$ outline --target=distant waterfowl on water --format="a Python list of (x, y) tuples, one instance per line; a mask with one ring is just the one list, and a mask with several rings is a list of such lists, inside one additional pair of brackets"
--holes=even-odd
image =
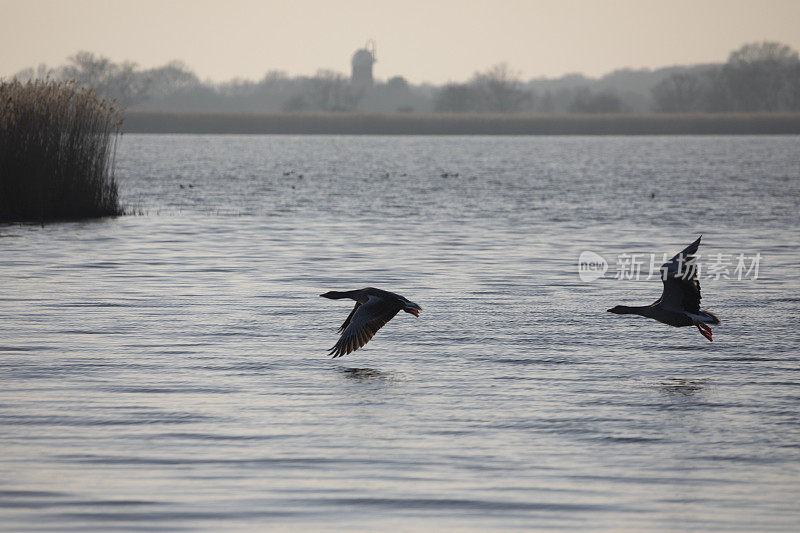
[(648, 306), (629, 306), (617, 305), (607, 311), (617, 314), (637, 314), (675, 327), (696, 326), (702, 335), (712, 342), (712, 331), (708, 324), (715, 325), (720, 323), (718, 317), (709, 311), (700, 309), (701, 293), (693, 256), (697, 252), (702, 236), (695, 241), (661, 267), (662, 277), (664, 288), (661, 297), (655, 302)]
[(395, 293), (379, 289), (369, 287), (360, 290), (344, 291), (330, 291), (319, 296), (331, 299), (351, 299), (356, 301), (355, 306), (339, 329), (341, 336), (337, 343), (330, 349), (329, 354), (336, 358), (350, 353), (364, 346), (375, 334), (382, 327), (401, 310), (419, 317), (420, 306)]

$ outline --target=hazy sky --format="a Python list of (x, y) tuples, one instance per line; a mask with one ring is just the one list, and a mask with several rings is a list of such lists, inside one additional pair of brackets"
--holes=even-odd
[(223, 81), (237, 77), (259, 79), (269, 70), (283, 70), (291, 74), (313, 74), (319, 67), (349, 73), (351, 55), (371, 37), (377, 42), (376, 77), (385, 79), (399, 74), (414, 82), (465, 81), (474, 72), (504, 61), (526, 79), (539, 76), (556, 77), (573, 71), (598, 76), (620, 67), (636, 68), (725, 61), (730, 51), (749, 41), (777, 40), (800, 50), (800, 0), (403, 0), (293, 0), (0, 0), (0, 78), (41, 63), (56, 67), (81, 49), (119, 61), (130, 60), (144, 67), (159, 66), (175, 58), (183, 61), (202, 78)]

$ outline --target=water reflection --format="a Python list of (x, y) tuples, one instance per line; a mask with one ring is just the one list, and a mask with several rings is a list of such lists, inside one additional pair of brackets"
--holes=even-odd
[[(797, 301), (779, 301), (798, 294), (796, 207), (800, 185), (796, 178), (800, 137), (540, 137), (126, 136), (117, 169), (124, 203), (139, 203), (151, 215), (120, 217), (98, 224), (0, 225), (0, 472), (0, 530), (260, 530), (267, 523), (276, 530), (582, 530), (630, 531), (711, 530), (796, 531), (800, 426), (797, 422)], [(646, 302), (654, 296), (652, 284), (606, 277), (582, 284), (573, 265), (583, 250), (594, 250), (613, 262), (618, 254), (669, 251), (695, 232), (708, 231), (707, 254), (760, 252), (769, 259), (762, 282), (703, 281), (704, 295), (729, 319), (718, 342), (710, 343), (694, 332), (653, 324), (608, 320), (608, 301)], [(421, 299), (427, 310), (419, 319), (398, 318), (364, 351), (334, 361), (324, 356), (350, 306), (323, 306), (324, 289), (370, 285), (388, 288)], [(647, 217), (654, 176), (665, 191), (692, 190), (689, 211), (658, 192), (658, 217)], [(156, 502), (158, 509), (124, 508), (123, 502)], [(461, 173), (442, 184), (441, 172)], [(292, 168), (306, 178), (284, 177)]]
[(692, 396), (705, 389), (709, 381), (706, 379), (699, 379), (699, 380), (680, 378), (666, 378), (659, 383), (659, 387), (662, 392), (666, 394), (676, 394), (684, 396)]
[(338, 367), (338, 369), (346, 378), (358, 380), (376, 380), (387, 381), (393, 379), (393, 373), (390, 372), (386, 372), (371, 368), (347, 367)]

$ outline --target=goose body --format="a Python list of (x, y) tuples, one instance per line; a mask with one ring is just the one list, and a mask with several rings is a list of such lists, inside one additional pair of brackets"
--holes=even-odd
[(329, 354), (336, 358), (350, 353), (365, 345), (375, 334), (382, 327), (401, 310), (418, 317), (421, 307), (417, 304), (396, 293), (370, 287), (358, 290), (346, 291), (330, 291), (319, 296), (331, 299), (351, 299), (356, 301), (355, 305), (345, 321), (339, 329), (340, 337), (336, 344), (331, 348)]
[(607, 311), (617, 314), (634, 314), (650, 318), (675, 327), (696, 326), (702, 335), (712, 342), (712, 331), (708, 324), (715, 325), (721, 323), (716, 315), (707, 310), (700, 310), (700, 304), (701, 296), (700, 287), (694, 262), (694, 255), (698, 250), (702, 236), (661, 266), (662, 278), (664, 288), (661, 297), (652, 304), (647, 306), (629, 306), (617, 305)]

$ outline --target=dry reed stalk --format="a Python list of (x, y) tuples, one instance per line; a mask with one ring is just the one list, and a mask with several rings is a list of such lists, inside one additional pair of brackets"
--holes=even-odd
[(121, 130), (121, 113), (114, 103), (101, 99), (91, 90), (77, 88), (74, 83), (37, 80), (33, 82), (0, 81), (0, 221), (37, 221), (122, 215), (113, 171), (117, 140)]

